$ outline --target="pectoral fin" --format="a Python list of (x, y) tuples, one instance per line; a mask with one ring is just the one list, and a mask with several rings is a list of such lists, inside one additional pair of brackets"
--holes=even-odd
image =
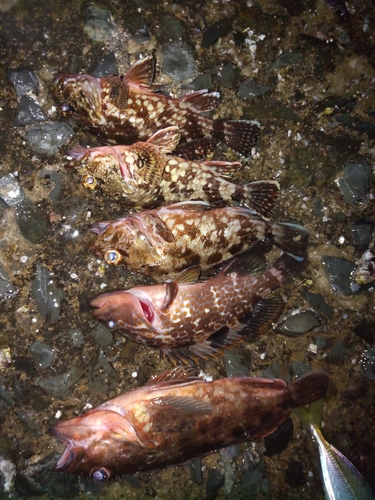
[(160, 148), (161, 153), (169, 153), (173, 151), (176, 147), (179, 142), (181, 134), (177, 126), (172, 126), (160, 130), (153, 134), (146, 142), (154, 145)]

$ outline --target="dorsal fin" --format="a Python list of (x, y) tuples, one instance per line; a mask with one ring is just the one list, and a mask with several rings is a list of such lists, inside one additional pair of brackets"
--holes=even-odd
[(220, 95), (218, 92), (209, 93), (207, 89), (203, 89), (189, 94), (180, 98), (180, 102), (187, 104), (195, 110), (199, 112), (203, 112), (210, 111), (215, 108), (218, 102)]
[(243, 253), (237, 258), (234, 259), (220, 272), (226, 275), (233, 273), (241, 275), (253, 276), (258, 275), (264, 272), (267, 266), (267, 262), (265, 256), (259, 251), (252, 248), (247, 251)]
[(229, 176), (237, 172), (242, 167), (242, 163), (238, 162), (216, 161), (203, 161), (201, 163), (215, 170), (219, 175), (224, 176)]
[(201, 267), (199, 266), (191, 266), (180, 273), (174, 278), (174, 282), (177, 284), (190, 284), (195, 283), (198, 281), (201, 271)]
[(154, 145), (160, 148), (160, 151), (164, 153), (169, 153), (173, 151), (176, 147), (180, 140), (181, 134), (177, 126), (172, 126), (160, 130), (153, 134), (146, 142)]
[(154, 385), (163, 382), (169, 382), (176, 381), (180, 383), (183, 382), (198, 380), (203, 380), (198, 377), (196, 368), (178, 366), (173, 368), (168, 369), (162, 372), (156, 376), (151, 378), (145, 385)]
[(165, 223), (159, 216), (154, 213), (150, 215), (154, 222), (154, 229), (157, 235), (158, 235), (168, 243), (172, 243), (176, 240), (173, 234), (169, 228)]
[(146, 87), (151, 87), (155, 76), (155, 60), (153, 56), (149, 56), (139, 60), (129, 69), (124, 78), (127, 82), (133, 84), (137, 86)]

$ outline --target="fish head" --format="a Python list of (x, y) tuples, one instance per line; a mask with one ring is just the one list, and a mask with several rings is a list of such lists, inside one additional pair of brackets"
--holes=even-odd
[(96, 122), (102, 119), (102, 110), (101, 97), (102, 93), (100, 84), (100, 80), (90, 75), (84, 74), (57, 74), (54, 79), (52, 86), (52, 91), (62, 104), (61, 110), (64, 115), (73, 115), (74, 118), (81, 118)]
[(112, 478), (117, 469), (118, 458), (120, 455), (122, 460), (126, 459), (127, 454), (131, 454), (135, 447), (143, 446), (132, 424), (126, 417), (126, 412), (122, 408), (108, 409), (99, 407), (78, 417), (57, 423), (50, 428), (50, 433), (65, 444), (65, 448), (56, 465), (56, 470), (87, 475), (97, 481), (105, 481)]
[(107, 195), (115, 199), (120, 199), (125, 198), (134, 191), (134, 185), (128, 178), (128, 183), (124, 178), (121, 170), (119, 157), (115, 148), (108, 146), (103, 146), (92, 148), (78, 148), (67, 152), (69, 162), (67, 168), (74, 168), (77, 173), (81, 176), (82, 184), (89, 190), (99, 189)]
[[(160, 256), (154, 243), (153, 239), (149, 237), (147, 230), (139, 222), (137, 216), (129, 216), (125, 218), (105, 223), (101, 223), (93, 224), (90, 229), (94, 232), (98, 232), (99, 236), (90, 249), (94, 253), (105, 260), (107, 264), (114, 266), (121, 264), (127, 265), (129, 268), (138, 270), (145, 267), (157, 265), (160, 259)], [(103, 228), (100, 232), (99, 226)]]
[(161, 306), (165, 301), (165, 285), (151, 285), (146, 287), (135, 287), (127, 291), (123, 290), (108, 293), (100, 295), (91, 301), (90, 305), (95, 308), (92, 312), (93, 316), (104, 323), (111, 329), (117, 330), (122, 334), (131, 339), (139, 343), (156, 347), (161, 345), (163, 341), (163, 336), (161, 328)]

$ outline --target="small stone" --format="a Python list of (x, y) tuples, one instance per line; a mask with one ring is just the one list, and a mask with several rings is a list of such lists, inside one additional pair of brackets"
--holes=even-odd
[(99, 6), (100, 5), (91, 4), (86, 7), (84, 31), (91, 39), (98, 42), (102, 42), (110, 40), (114, 37), (115, 27), (112, 22), (111, 13), (107, 10)]
[(270, 456), (277, 455), (284, 451), (287, 447), (293, 437), (293, 422), (291, 418), (288, 418), (278, 429), (264, 439), (264, 443), (266, 450), (264, 453), (265, 456)]
[(328, 256), (323, 256), (322, 264), (328, 276), (329, 281), (332, 288), (335, 292), (347, 296), (349, 296), (360, 292), (360, 286), (353, 282), (352, 274), (356, 268), (355, 264), (340, 258)]
[(215, 500), (220, 490), (224, 483), (224, 477), (222, 473), (217, 469), (209, 470), (206, 482), (206, 500)]
[(367, 164), (354, 163), (346, 165), (336, 179), (336, 182), (343, 196), (345, 202), (352, 204), (364, 198), (369, 191), (371, 178), (371, 169)]
[(104, 77), (110, 75), (118, 75), (118, 67), (116, 59), (114, 52), (111, 52), (104, 57), (104, 58), (90, 74), (96, 77)]
[(275, 59), (275, 61), (271, 64), (270, 69), (273, 70), (277, 70), (282, 68), (300, 63), (304, 60), (304, 57), (302, 53), (296, 52), (285, 52)]
[(111, 331), (104, 325), (100, 324), (95, 330), (93, 334), (94, 341), (100, 346), (104, 348), (114, 343), (113, 335)]
[(82, 332), (82, 331), (77, 328), (73, 328), (69, 330), (68, 330), (67, 334), (70, 338), (74, 347), (78, 347), (81, 346), (84, 340), (84, 338)]
[(240, 74), (239, 69), (231, 64), (225, 64), (217, 73), (217, 78), (221, 85), (227, 88), (232, 88), (237, 87)]
[(16, 90), (17, 96), (21, 96), (25, 95), (28, 91), (39, 88), (39, 82), (35, 74), (30, 71), (26, 70), (8, 70), (7, 74), (10, 81)]
[(60, 194), (63, 180), (64, 180), (66, 176), (54, 170), (44, 169), (39, 173), (38, 177), (43, 179), (51, 184), (51, 190), (49, 194), (50, 199), (54, 204), (56, 202)]
[(70, 389), (83, 374), (87, 368), (82, 362), (80, 364), (74, 365), (67, 371), (61, 374), (49, 377), (44, 376), (40, 377), (35, 380), (35, 384), (41, 387), (45, 390), (54, 395), (62, 398), (66, 397)]
[(311, 312), (307, 311), (293, 315), (286, 319), (282, 324), (277, 327), (277, 332), (281, 333), (287, 336), (293, 337), (297, 337), (310, 331), (320, 325), (319, 321), (315, 317)]
[(52, 122), (44, 124), (32, 126), (26, 133), (26, 139), (30, 148), (38, 153), (50, 155), (57, 153), (59, 148), (69, 142), (74, 133), (72, 129), (68, 124), (60, 122)]
[(63, 297), (63, 291), (59, 288), (49, 270), (42, 264), (37, 263), (35, 277), (32, 281), (31, 286), (31, 298), (35, 301), (38, 311), (46, 320), (47, 316), (52, 324), (57, 321), (60, 315), (61, 302)]
[(44, 113), (40, 107), (34, 100), (24, 94), (21, 99), (17, 108), (17, 114), (13, 122), (15, 126), (23, 126), (28, 125), (37, 121), (44, 121), (48, 118)]
[(307, 291), (303, 292), (302, 293), (303, 297), (306, 299), (313, 308), (321, 313), (325, 316), (330, 319), (332, 317), (333, 313), (332, 309), (326, 302), (323, 296), (318, 294), (317, 294)]
[(225, 18), (210, 26), (204, 31), (201, 44), (202, 48), (207, 48), (212, 45), (220, 38), (224, 36), (230, 32), (232, 28), (232, 19)]
[(351, 226), (353, 240), (356, 250), (362, 253), (369, 248), (373, 236), (374, 230), (374, 224), (372, 220), (366, 219), (359, 219)]
[(191, 79), (196, 71), (196, 64), (190, 48), (184, 44), (180, 43), (165, 45), (162, 50), (163, 63), (162, 66), (162, 73), (168, 75), (175, 81), (180, 82)]
[(245, 101), (251, 101), (257, 97), (263, 95), (271, 90), (271, 87), (263, 85), (258, 84), (250, 80), (246, 80), (241, 83), (237, 93), (237, 98), (241, 99)]
[(15, 175), (11, 173), (5, 175), (0, 178), (0, 198), (10, 207), (16, 207), (19, 203), (23, 201), (25, 197), (23, 189), (21, 188)]
[(39, 341), (35, 341), (30, 345), (29, 349), (30, 353), (33, 358), (38, 364), (40, 368), (46, 368), (50, 366), (53, 360), (55, 353), (54, 349), (47, 345)]
[(34, 244), (39, 244), (48, 228), (49, 227), (47, 214), (44, 211), (37, 203), (34, 203), (30, 200), (26, 199), (17, 206), (16, 213), (17, 222), (21, 232), (24, 237)]

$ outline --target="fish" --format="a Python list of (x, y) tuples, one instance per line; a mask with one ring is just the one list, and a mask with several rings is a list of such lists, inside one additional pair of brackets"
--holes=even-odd
[(270, 217), (279, 194), (280, 187), (277, 181), (271, 180), (256, 181), (243, 185), (235, 184), (223, 178), (238, 171), (241, 166), (240, 162), (210, 161), (191, 161), (170, 154), (175, 148), (182, 132), (176, 127), (172, 126), (158, 131), (145, 142), (139, 142), (129, 146), (107, 146), (91, 148), (78, 148), (67, 153), (70, 160), (67, 166), (76, 170), (81, 177), (84, 186), (89, 189), (99, 188), (104, 194), (121, 203), (141, 209), (157, 207), (187, 200), (200, 200), (210, 202), (226, 201), (230, 203), (238, 202), (246, 205), (264, 217)]
[(130, 144), (146, 140), (160, 129), (174, 125), (180, 128), (182, 137), (178, 154), (194, 159), (206, 157), (218, 142), (222, 141), (235, 151), (248, 158), (259, 139), (260, 131), (260, 123), (253, 120), (213, 120), (201, 114), (215, 108), (220, 96), (218, 92), (210, 92), (206, 89), (190, 93), (180, 98), (173, 98), (153, 91), (159, 86), (153, 83), (155, 74), (155, 58), (150, 56), (137, 61), (124, 76), (108, 76), (99, 78), (86, 74), (59, 74), (55, 76), (51, 90), (62, 104), (61, 109), (63, 114), (73, 117), (78, 124), (88, 130), (106, 144)]
[(93, 316), (123, 336), (140, 344), (160, 349), (162, 354), (167, 356), (172, 363), (180, 362), (193, 365), (199, 358), (206, 359), (223, 355), (225, 349), (229, 349), (245, 340), (254, 341), (257, 337), (270, 330), (273, 323), (278, 320), (284, 309), (284, 301), (280, 295), (270, 296), (271, 292), (281, 287), (305, 268), (307, 258), (299, 261), (286, 254), (282, 254), (271, 267), (267, 268), (267, 262), (262, 252), (253, 249), (232, 260), (215, 276), (202, 282), (197, 282), (200, 274), (200, 266), (193, 266), (183, 271), (173, 279), (160, 284), (137, 286), (127, 290), (115, 291), (99, 295), (90, 302)]
[(106, 481), (122, 474), (133, 474), (140, 471), (149, 471), (186, 463), (198, 457), (206, 456), (215, 452), (219, 449), (239, 443), (264, 437), (272, 433), (289, 417), (292, 408), (315, 401), (325, 395), (328, 383), (328, 375), (321, 369), (306, 374), (289, 385), (283, 380), (241, 376), (230, 378), (224, 378), (209, 382), (202, 380), (190, 369), (178, 367), (164, 371), (143, 386), (124, 393), (77, 417), (54, 424), (50, 429), (50, 433), (65, 444), (65, 448), (55, 466), (58, 471), (88, 476), (98, 482)]
[(375, 500), (375, 493), (360, 473), (350, 461), (335, 447), (325, 440), (320, 428), (321, 422), (323, 403), (322, 399), (311, 403), (309, 409), (303, 406), (293, 409), (293, 411), (301, 421), (306, 429), (311, 433), (318, 446), (319, 451), (323, 485), (325, 493), (326, 500)]
[(120, 219), (93, 223), (89, 230), (99, 235), (89, 249), (112, 266), (125, 265), (128, 269), (142, 273), (159, 281), (176, 276), (180, 272), (193, 265), (197, 265), (203, 270), (223, 262), (247, 250), (260, 241), (266, 250), (274, 243), (277, 247), (297, 258), (302, 257), (306, 251), (309, 235), (307, 228), (297, 224), (269, 222), (244, 207), (211, 207), (209, 203), (200, 201), (189, 201), (174, 204), (157, 209), (139, 212)]

